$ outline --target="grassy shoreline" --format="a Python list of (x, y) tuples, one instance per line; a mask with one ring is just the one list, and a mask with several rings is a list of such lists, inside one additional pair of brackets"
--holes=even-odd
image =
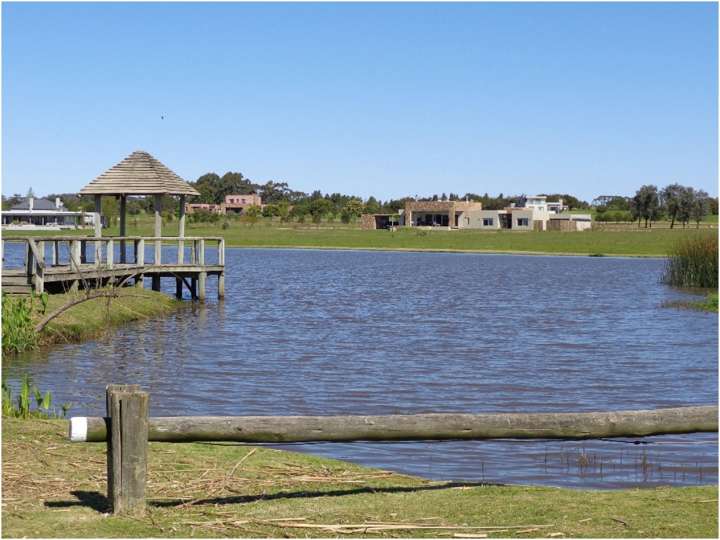
[[(37, 346), (42, 347), (71, 342), (78, 342), (93, 338), (121, 325), (130, 322), (168, 314), (184, 305), (167, 294), (146, 289), (128, 287), (117, 289), (118, 298), (97, 298), (75, 305), (50, 322), (37, 337)], [(36, 325), (46, 316), (70, 301), (83, 298), (83, 291), (80, 292), (48, 295), (48, 302), (44, 314), (39, 311), (40, 301), (35, 298), (31, 324)]]
[[(521, 486), (436, 482), (299, 453), (240, 445), (151, 443), (148, 483), (148, 513), (143, 519), (106, 516), (105, 444), (72, 444), (67, 441), (67, 422), (59, 420), (21, 420), (5, 418), (2, 427), (3, 532), (5, 537), (338, 537), (452, 537), (457, 534), (487, 534), (489, 538), (565, 536), (570, 537), (718, 537), (717, 486), (600, 491)], [(433, 527), (437, 528), (397, 528), (373, 532), (371, 523), (395, 524), (399, 527)]]

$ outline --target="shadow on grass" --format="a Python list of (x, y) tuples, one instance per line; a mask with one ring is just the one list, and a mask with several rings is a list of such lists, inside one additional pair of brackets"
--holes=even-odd
[(104, 513), (109, 512), (111, 509), (110, 503), (105, 495), (94, 491), (81, 491), (77, 490), (70, 493), (78, 499), (74, 501), (47, 501), (44, 503), (46, 507), (53, 508), (64, 508), (76, 506), (81, 506), (88, 507), (99, 512)]
[[(173, 507), (186, 505), (191, 506), (225, 504), (245, 504), (260, 501), (269, 501), (283, 499), (333, 497), (380, 493), (402, 493), (441, 490), (454, 488), (473, 487), (503, 486), (504, 484), (477, 482), (447, 482), (442, 484), (423, 486), (367, 487), (339, 490), (317, 491), (299, 491), (240, 496), (228, 496), (199, 499), (184, 499), (180, 498), (160, 501), (155, 501), (150, 498), (148, 504), (154, 507)], [(44, 505), (50, 508), (64, 508), (76, 506), (85, 506), (104, 513), (110, 511), (110, 505), (106, 496), (98, 492), (80, 491), (72, 491), (72, 495), (77, 496), (77, 501), (47, 501)]]

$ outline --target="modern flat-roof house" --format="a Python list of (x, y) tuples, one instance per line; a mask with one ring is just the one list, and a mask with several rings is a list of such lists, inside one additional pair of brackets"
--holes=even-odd
[(478, 202), (450, 201), (407, 201), (402, 216), (402, 224), (409, 226), (441, 227), (456, 228), (460, 229), (468, 227), (471, 214), (482, 210), (482, 204)]
[(2, 211), (2, 226), (6, 229), (26, 229), (30, 228), (41, 229), (53, 229), (72, 228), (93, 224), (93, 214), (88, 214), (81, 212), (67, 211), (59, 197), (54, 202), (41, 198), (36, 198), (31, 196), (24, 199), (9, 210)]
[[(571, 215), (564, 212), (567, 208), (562, 201), (547, 202), (547, 196), (532, 196), (527, 198), (524, 206), (512, 206), (497, 210), (483, 210), (481, 202), (457, 201), (407, 201), (404, 210), (400, 211), (399, 224), (410, 227), (444, 227), (450, 229), (462, 229), (536, 231), (551, 230), (549, 226), (551, 220), (562, 215), (560, 221), (567, 222), (563, 225), (555, 224), (552, 230), (584, 230), (591, 227), (590, 215)], [(366, 229), (379, 229), (392, 227), (392, 214), (366, 214), (361, 217), (361, 228)]]

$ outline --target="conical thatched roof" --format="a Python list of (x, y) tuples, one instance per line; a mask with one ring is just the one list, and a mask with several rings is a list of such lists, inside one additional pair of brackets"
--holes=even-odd
[(91, 182), (80, 191), (80, 195), (139, 195), (158, 194), (181, 195), (200, 195), (197, 191), (176, 174), (148, 153), (143, 151), (136, 151)]

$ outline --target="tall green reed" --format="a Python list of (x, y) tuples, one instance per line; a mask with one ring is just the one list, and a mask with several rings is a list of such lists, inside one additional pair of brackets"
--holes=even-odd
[(696, 234), (682, 238), (672, 249), (669, 254), (661, 281), (669, 285), (681, 287), (696, 288), (718, 288), (718, 235), (714, 234)]

